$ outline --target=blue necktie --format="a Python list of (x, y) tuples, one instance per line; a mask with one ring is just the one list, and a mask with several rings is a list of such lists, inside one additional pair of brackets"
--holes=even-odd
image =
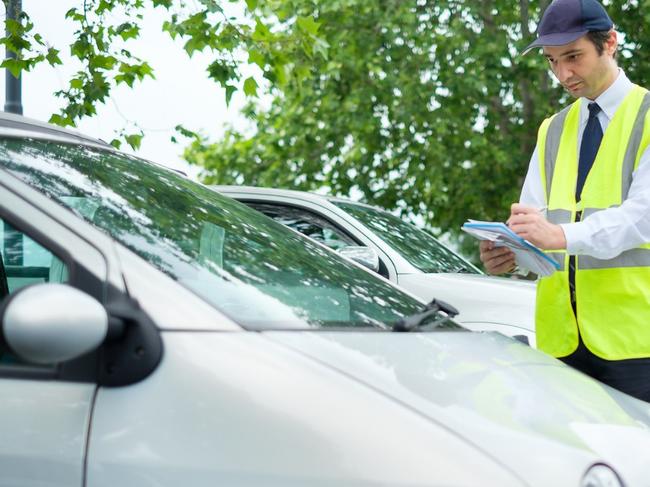
[(584, 131), (580, 148), (577, 183), (576, 188), (576, 201), (580, 201), (581, 193), (587, 176), (592, 166), (601, 143), (603, 135), (603, 131), (597, 116), (601, 109), (597, 103), (591, 103), (588, 105), (589, 115), (588, 121)]

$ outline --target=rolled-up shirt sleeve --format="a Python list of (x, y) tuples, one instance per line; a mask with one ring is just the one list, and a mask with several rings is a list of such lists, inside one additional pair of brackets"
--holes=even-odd
[(580, 222), (565, 224), (561, 225), (567, 241), (567, 252), (572, 255), (588, 255), (602, 259), (614, 258), (623, 252), (645, 243), (650, 243), (650, 147), (642, 155), (638, 166), (633, 175), (632, 183), (626, 200), (619, 206), (594, 213)]

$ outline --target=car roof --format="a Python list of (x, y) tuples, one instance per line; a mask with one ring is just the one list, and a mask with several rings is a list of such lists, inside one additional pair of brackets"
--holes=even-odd
[(42, 139), (97, 146), (115, 149), (111, 145), (100, 139), (90, 137), (73, 130), (57, 126), (20, 115), (4, 112), (0, 112), (0, 135), (12, 137), (28, 137)]
[(338, 202), (362, 206), (374, 209), (379, 211), (386, 212), (384, 209), (347, 198), (324, 195), (306, 191), (252, 186), (222, 185), (210, 185), (209, 187), (214, 190), (225, 194), (241, 194), (245, 193), (251, 195), (267, 195), (287, 197), (291, 197), (314, 202), (323, 203), (334, 203)]
[[(0, 112), (0, 137), (19, 138), (28, 138), (90, 146), (112, 151), (119, 152), (114, 146), (101, 139), (91, 137), (74, 130), (58, 126), (33, 119), (20, 115), (4, 112)], [(146, 160), (149, 163), (185, 176), (188, 176), (184, 171), (169, 167), (152, 161)], [(136, 156), (138, 159), (145, 160), (140, 157)]]

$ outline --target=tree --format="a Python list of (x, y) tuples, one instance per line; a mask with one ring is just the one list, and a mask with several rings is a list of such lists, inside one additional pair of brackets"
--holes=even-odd
[[(331, 46), (327, 58), (319, 58), (309, 77), (294, 82), (282, 93), (277, 93), (267, 111), (251, 103), (246, 110), (256, 129), (253, 135), (230, 130), (222, 141), (195, 140), (184, 154), (189, 161), (204, 167), (202, 178), (209, 183), (266, 185), (310, 190), (324, 187), (336, 195), (360, 194), (365, 201), (410, 215), (421, 214), (428, 226), (460, 238), (460, 225), (468, 218), (499, 220), (508, 215), (510, 203), (517, 200), (536, 137), (537, 127), (542, 120), (570, 101), (549, 75), (545, 59), (534, 52), (522, 58), (519, 53), (534, 37), (535, 21), (551, 0), (420, 0), (414, 3), (397, 0), (331, 0), (319, 3), (315, 17), (320, 26), (317, 33)], [(640, 58), (627, 58), (628, 47), (647, 47), (647, 1), (632, 7), (632, 2), (611, 1), (610, 14), (629, 32), (621, 63), (639, 83), (648, 78), (647, 48)], [(294, 6), (296, 16), (314, 2), (306, 0)], [(467, 241), (465, 249), (475, 249), (475, 241)]]
[[(173, 38), (180, 37), (185, 41), (184, 48), (189, 56), (198, 51), (211, 51), (215, 57), (207, 69), (207, 76), (225, 88), (227, 102), (241, 85), (248, 96), (255, 96), (258, 83), (251, 77), (241, 81), (240, 64), (247, 62), (256, 64), (270, 84), (280, 89), (298, 73), (305, 72), (314, 56), (324, 55), (327, 45), (310, 30), (301, 28), (302, 24), (317, 25), (306, 10), (306, 17), (300, 18), (291, 17), (282, 2), (246, 0), (241, 16), (227, 15), (227, 4), (244, 4), (238, 0), (198, 0), (190, 2), (183, 0), (82, 0), (79, 7), (71, 8), (62, 20), (74, 24), (74, 41), (70, 47), (71, 54), (80, 61), (82, 67), (69, 81), (67, 88), (54, 94), (65, 102), (60, 112), (52, 115), (49, 122), (64, 126), (74, 126), (81, 118), (95, 115), (97, 106), (108, 99), (113, 88), (122, 84), (133, 87), (135, 83), (149, 77), (154, 79), (154, 70), (145, 60), (137, 58), (129, 50), (129, 43), (140, 35), (140, 25), (147, 8), (165, 9), (169, 15), (161, 28)], [(5, 19), (8, 35), (0, 39), (0, 43), (16, 55), (16, 59), (5, 59), (1, 65), (17, 76), (22, 71), (28, 71), (40, 63), (61, 64), (59, 55), (61, 46), (51, 46), (35, 29), (27, 12), (23, 12), (18, 20)], [(119, 147), (122, 139), (135, 148), (139, 147), (143, 132), (123, 133), (111, 143)], [(182, 133), (189, 133), (178, 127)], [(9, 0), (4, 0), (6, 8)]]

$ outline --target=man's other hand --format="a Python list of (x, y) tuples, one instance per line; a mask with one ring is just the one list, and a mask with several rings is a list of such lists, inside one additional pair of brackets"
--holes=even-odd
[(480, 253), (480, 259), (484, 265), (488, 273), (495, 275), (511, 272), (515, 267), (515, 256), (511, 249), (504, 246), (496, 247), (493, 241), (482, 240), (479, 247)]
[(550, 223), (538, 209), (533, 207), (523, 205), (515, 202), (511, 207), (511, 215), (507, 222), (511, 230), (539, 248), (546, 250), (557, 250), (566, 248), (566, 239), (561, 226)]

